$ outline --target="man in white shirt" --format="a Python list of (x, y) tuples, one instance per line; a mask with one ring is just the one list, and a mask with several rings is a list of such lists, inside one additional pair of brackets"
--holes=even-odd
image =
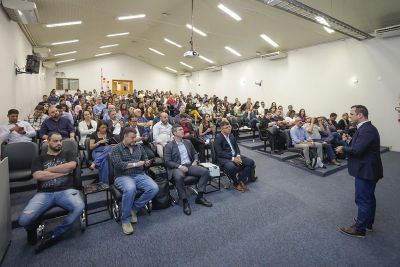
[(36, 136), (36, 132), (33, 128), (28, 122), (24, 121), (18, 120), (19, 111), (15, 109), (10, 109), (7, 115), (9, 122), (1, 126), (0, 127), (0, 140), (3, 142), (13, 143), (20, 142), (31, 142), (32, 138)]
[(160, 121), (153, 126), (153, 139), (156, 144), (158, 156), (163, 157), (163, 149), (166, 144), (172, 139), (172, 127), (173, 126), (168, 123), (169, 119), (168, 114), (164, 112), (160, 114)]

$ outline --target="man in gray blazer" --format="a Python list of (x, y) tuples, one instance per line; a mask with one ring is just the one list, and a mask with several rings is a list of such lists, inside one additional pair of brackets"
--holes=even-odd
[(205, 168), (198, 166), (199, 161), (198, 158), (198, 154), (189, 140), (183, 139), (184, 133), (182, 126), (178, 125), (173, 125), (172, 132), (174, 136), (174, 140), (168, 143), (165, 147), (164, 156), (165, 164), (167, 168), (168, 178), (174, 178), (179, 197), (183, 202), (183, 212), (187, 215), (191, 215), (191, 209), (188, 201), (184, 183), (184, 179), (187, 175), (199, 177), (198, 185), (197, 187), (199, 191), (195, 203), (203, 205), (210, 208), (213, 204), (204, 198), (204, 193), (206, 190), (207, 183), (209, 179), (209, 171)]

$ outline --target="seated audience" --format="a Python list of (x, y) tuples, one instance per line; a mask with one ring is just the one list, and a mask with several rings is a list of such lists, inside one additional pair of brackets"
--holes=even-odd
[(56, 106), (56, 107), (61, 115), (61, 117), (68, 119), (73, 126), (74, 124), (74, 120), (72, 114), (70, 113), (68, 108), (66, 104), (60, 104)]
[(165, 146), (168, 142), (172, 140), (172, 126), (169, 122), (169, 117), (167, 113), (163, 112), (162, 112), (160, 116), (160, 121), (156, 123), (153, 127), (153, 141), (155, 142), (158, 156), (163, 158), (163, 150)]
[[(122, 142), (114, 147), (111, 154), (111, 158), (114, 169), (114, 173), (116, 178), (114, 183), (117, 188), (122, 191), (121, 214), (122, 229), (124, 234), (129, 235), (135, 233), (131, 223), (137, 223), (138, 219), (137, 214), (158, 192), (159, 189), (157, 184), (148, 176), (144, 173), (143, 166), (150, 166), (151, 162), (147, 157), (146, 153), (141, 146), (135, 144), (136, 136), (136, 130), (129, 127), (124, 129)], [(138, 191), (143, 191), (139, 198), (135, 197)]]
[(32, 127), (35, 131), (39, 131), (44, 120), (48, 118), (49, 116), (44, 113), (44, 106), (42, 105), (37, 105), (35, 108), (34, 112), (33, 114), (29, 114), (25, 119)]
[(28, 122), (19, 120), (18, 121), (19, 111), (15, 109), (10, 109), (7, 114), (8, 119), (8, 123), (4, 124), (0, 127), (0, 142), (14, 143), (21, 142), (31, 142), (32, 138), (36, 137), (36, 131)]
[(251, 174), (255, 164), (253, 160), (241, 155), (240, 150), (234, 137), (231, 133), (231, 125), (226, 121), (221, 121), (221, 132), (216, 136), (214, 146), (218, 164), (226, 169), (229, 173), (231, 179), (232, 179), (234, 188), (240, 192), (245, 192), (247, 189), (246, 183), (255, 181)]
[(77, 165), (73, 153), (62, 149), (62, 136), (56, 132), (51, 132), (48, 137), (48, 147), (47, 154), (38, 156), (33, 160), (32, 167), (32, 176), (37, 181), (38, 191), (29, 202), (19, 218), (19, 224), (27, 229), (28, 235), (28, 242), (33, 245), (37, 242), (37, 219), (45, 212), (53, 206), (59, 206), (65, 209), (69, 212), (59, 225), (44, 237), (36, 249), (37, 253), (57, 243), (66, 232), (71, 228), (73, 223), (82, 213), (85, 207), (79, 191), (73, 188), (73, 172)]
[(343, 119), (339, 120), (337, 128), (339, 130), (345, 131), (344, 132), (349, 130), (350, 124), (349, 117), (348, 113), (344, 113), (342, 114), (342, 118)]
[[(305, 157), (306, 162), (306, 166), (310, 169), (314, 169), (310, 160), (309, 151), (310, 148), (316, 148), (320, 163), (321, 161), (322, 163), (323, 153), (322, 148), (322, 144), (320, 143), (314, 142), (311, 138), (307, 136), (307, 132), (306, 131), (302, 126), (303, 126), (303, 122), (301, 117), (296, 117), (295, 122), (295, 126), (292, 127), (290, 131), (290, 135), (292, 140), (292, 143), (295, 148), (299, 148), (303, 149), (304, 159)], [(323, 167), (323, 165), (320, 166)]]
[(123, 140), (123, 129), (130, 127), (135, 130), (136, 130), (136, 141), (135, 139), (136, 144), (138, 144), (142, 146), (146, 153), (149, 160), (150, 159), (151, 160), (155, 158), (155, 154), (149, 142), (150, 137), (149, 133), (146, 132), (143, 126), (140, 126), (136, 123), (138, 122), (137, 118), (133, 115), (131, 115), (128, 120), (127, 125), (123, 128), (122, 128), (119, 140)]
[(108, 112), (109, 120), (106, 121), (108, 125), (109, 129), (109, 130), (113, 135), (118, 136), (120, 135), (122, 127), (123, 127), (123, 122), (120, 118), (120, 121), (117, 116), (117, 112), (113, 109), (110, 109)]
[(184, 118), (186, 123), (190, 123), (192, 122), (192, 118), (186, 113), (184, 112), (186, 111), (185, 106), (181, 106), (179, 109), (179, 113), (175, 116), (175, 123), (173, 124), (179, 124), (180, 122), (180, 118), (182, 117)]
[(180, 124), (184, 130), (184, 134), (183, 138), (186, 139), (190, 140), (193, 145), (198, 153), (199, 153), (199, 156), (200, 162), (205, 162), (205, 145), (204, 141), (197, 137), (195, 133), (193, 125), (189, 122), (183, 117), (181, 117), (180, 120)]
[(49, 118), (47, 119), (43, 122), (41, 127), (39, 133), (40, 138), (45, 141), (48, 139), (48, 134), (51, 132), (55, 132), (55, 131), (61, 134), (62, 138), (65, 139), (69, 138), (73, 140), (74, 140), (75, 136), (75, 132), (73, 126), (69, 120), (67, 118), (61, 117), (61, 114), (58, 109), (54, 106), (50, 106), (49, 109)]
[(201, 124), (200, 124), (198, 129), (199, 137), (203, 139), (204, 140), (207, 145), (211, 139), (215, 137), (216, 133), (216, 128), (214, 124), (212, 122), (210, 114), (204, 114), (203, 117)]
[(251, 104), (248, 104), (244, 113), (243, 114), (242, 119), (243, 125), (248, 127), (251, 128), (256, 128), (256, 124), (259, 122), (256, 117), (256, 113), (253, 110)]
[(109, 126), (107, 122), (103, 121), (99, 121), (97, 125), (96, 131), (91, 134), (90, 139), (89, 147), (91, 151), (92, 155), (93, 161), (89, 168), (93, 170), (95, 168), (99, 168), (99, 181), (103, 183), (108, 183), (108, 177), (109, 173), (108, 166), (108, 156), (111, 152), (112, 148), (110, 139), (113, 138), (113, 134), (109, 130)]
[(88, 111), (84, 111), (83, 113), (84, 119), (78, 123), (78, 128), (80, 135), (79, 146), (84, 147), (85, 147), (85, 143), (87, 136), (89, 136), (94, 132), (96, 131), (97, 127), (97, 122), (92, 119), (92, 116), (90, 112)]
[(96, 100), (96, 105), (93, 106), (93, 112), (95, 116), (100, 117), (100, 115), (106, 107), (103, 103), (102, 101), (102, 97), (97, 97)]
[(168, 176), (169, 180), (173, 176), (180, 200), (183, 202), (183, 212), (187, 215), (191, 215), (191, 209), (188, 201), (184, 183), (184, 178), (188, 175), (200, 177), (197, 187), (198, 189), (198, 194), (195, 203), (203, 205), (210, 208), (213, 204), (205, 199), (204, 195), (209, 178), (210, 178), (208, 169), (198, 166), (199, 162), (198, 155), (190, 141), (183, 139), (184, 131), (181, 125), (174, 125), (172, 129), (174, 137), (173, 141), (169, 142), (165, 147), (164, 161), (167, 168)]
[(306, 114), (305, 109), (304, 110), (303, 108), (299, 110), (299, 112), (298, 117), (303, 121), (301, 122), (305, 122), (306, 116), (307, 118)]

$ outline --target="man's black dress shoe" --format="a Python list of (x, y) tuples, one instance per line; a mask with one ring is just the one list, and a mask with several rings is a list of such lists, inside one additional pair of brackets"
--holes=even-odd
[(212, 207), (212, 203), (208, 201), (203, 197), (199, 198), (196, 198), (195, 202), (196, 204), (200, 204), (207, 207)]
[(186, 215), (190, 216), (188, 215), (191, 215), (191, 208), (189, 202), (183, 202), (183, 211)]
[(46, 249), (56, 244), (60, 239), (60, 237), (56, 237), (52, 234), (54, 233), (50, 233), (46, 236), (45, 236), (35, 250), (36, 253), (39, 253), (45, 249)]

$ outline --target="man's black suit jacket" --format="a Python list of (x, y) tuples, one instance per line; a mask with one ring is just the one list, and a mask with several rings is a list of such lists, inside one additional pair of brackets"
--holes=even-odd
[[(167, 168), (168, 178), (170, 179), (172, 175), (172, 170), (178, 168), (181, 163), (181, 158), (178, 146), (175, 140), (172, 141), (167, 143), (164, 149), (164, 157), (165, 165)], [(198, 154), (190, 140), (182, 139), (183, 142), (186, 148), (191, 164), (196, 160), (198, 161)]]
[[(217, 163), (222, 166), (223, 165), (227, 162), (232, 160), (232, 151), (230, 146), (226, 139), (223, 135), (222, 133), (218, 133), (214, 141), (214, 148), (217, 159)], [(235, 151), (234, 156), (240, 155), (240, 150), (234, 137), (232, 134), (229, 134), (229, 139), (233, 148)]]
[(344, 147), (344, 152), (348, 154), (348, 170), (350, 175), (359, 178), (370, 180), (378, 180), (383, 177), (383, 170), (382, 163), (380, 155), (380, 137), (377, 129), (370, 123), (372, 122), (367, 121), (359, 127), (353, 136), (351, 141), (349, 145)]

